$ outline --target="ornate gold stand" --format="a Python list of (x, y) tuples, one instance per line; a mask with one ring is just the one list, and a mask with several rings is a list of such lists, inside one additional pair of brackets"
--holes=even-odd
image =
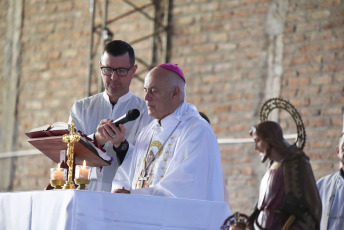
[(79, 185), (77, 189), (78, 190), (86, 190), (86, 184), (89, 184), (90, 182), (90, 180), (86, 179), (75, 179), (75, 183)]
[(52, 188), (53, 186), (55, 190), (56, 189), (62, 189), (62, 187), (65, 183), (67, 181), (63, 180), (50, 180)]
[(67, 164), (69, 168), (68, 177), (68, 179), (63, 188), (64, 189), (75, 189), (75, 185), (73, 181), (73, 175), (74, 155), (74, 143), (79, 141), (81, 137), (82, 136), (78, 133), (75, 133), (74, 128), (75, 128), (75, 124), (74, 121), (72, 121), (70, 129), (70, 133), (68, 134), (63, 135), (62, 141), (66, 143), (67, 143), (67, 158), (68, 156)]

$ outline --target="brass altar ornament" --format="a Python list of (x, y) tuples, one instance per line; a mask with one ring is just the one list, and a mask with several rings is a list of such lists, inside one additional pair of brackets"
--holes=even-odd
[(74, 153), (74, 143), (78, 142), (81, 138), (81, 136), (79, 133), (75, 133), (75, 129), (74, 131), (75, 125), (74, 120), (72, 120), (70, 129), (70, 133), (68, 134), (63, 135), (62, 141), (66, 143), (67, 143), (67, 164), (69, 168), (68, 177), (68, 179), (63, 188), (64, 189), (75, 189), (75, 185), (72, 178), (73, 176)]
[(235, 213), (227, 218), (224, 222), (220, 229), (223, 230), (242, 230), (246, 229), (246, 226), (248, 222), (249, 219), (250, 218), (246, 215), (242, 213), (236, 212)]
[(86, 184), (89, 184), (90, 182), (90, 180), (86, 179), (75, 179), (75, 183), (78, 185), (79, 185), (77, 189), (78, 190), (86, 190)]
[(67, 181), (63, 180), (50, 180), (50, 183), (53, 188), (54, 186), (54, 189), (62, 189), (62, 187), (65, 183)]

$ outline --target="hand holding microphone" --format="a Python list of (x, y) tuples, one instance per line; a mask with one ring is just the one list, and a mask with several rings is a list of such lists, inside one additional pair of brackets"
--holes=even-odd
[(140, 116), (140, 113), (138, 109), (133, 109), (129, 110), (126, 114), (112, 122), (112, 123), (116, 124), (117, 128), (119, 125), (119, 124), (123, 124), (136, 119)]
[(130, 110), (125, 114), (112, 122), (110, 119), (105, 119), (100, 122), (100, 124), (97, 129), (97, 133), (95, 135), (97, 142), (101, 145), (105, 144), (105, 142), (109, 141), (116, 147), (122, 142), (126, 139), (124, 138), (125, 132), (125, 128), (124, 126), (120, 127), (120, 124), (124, 124), (128, 122), (136, 119), (139, 117), (140, 113), (138, 109), (134, 109)]

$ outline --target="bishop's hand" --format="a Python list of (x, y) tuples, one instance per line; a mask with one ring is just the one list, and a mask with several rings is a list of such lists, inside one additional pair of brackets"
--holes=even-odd
[(114, 189), (113, 192), (114, 193), (121, 193), (130, 194), (130, 191), (125, 189), (123, 186), (122, 188), (118, 189)]

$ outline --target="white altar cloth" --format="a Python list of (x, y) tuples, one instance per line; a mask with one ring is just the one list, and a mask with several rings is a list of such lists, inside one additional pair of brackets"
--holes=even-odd
[(224, 221), (231, 213), (229, 206), (225, 203), (208, 201), (173, 198), (128, 194), (115, 194), (100, 192), (73, 190), (51, 190), (47, 191), (40, 191), (0, 193), (0, 230), (14, 230), (18, 229), (23, 230), (73, 230), (80, 229), (84, 230), (93, 229), (148, 230), (153, 230), (160, 229), (169, 230), (204, 229), (215, 230), (220, 228)]

